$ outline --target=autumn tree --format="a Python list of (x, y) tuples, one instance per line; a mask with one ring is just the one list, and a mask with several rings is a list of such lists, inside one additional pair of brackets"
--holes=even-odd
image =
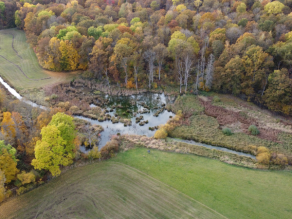
[(263, 51), (261, 47), (252, 45), (248, 48), (243, 57), (243, 64), (245, 71), (244, 80), (243, 78), (242, 88), (244, 93), (249, 96), (254, 95), (257, 91), (261, 91), (263, 92), (265, 88), (267, 79), (270, 71), (269, 68), (273, 67), (274, 64), (271, 56)]
[(51, 38), (48, 46), (47, 41), (49, 39), (41, 39), (38, 43), (38, 54), (43, 63), (43, 67), (47, 69), (52, 70), (58, 71), (62, 70), (60, 63), (61, 53), (59, 49), (60, 47), (60, 41), (58, 38), (54, 37), (52, 38)]
[(19, 171), (16, 166), (17, 166), (17, 161), (15, 158), (16, 150), (9, 145), (5, 145), (3, 141), (0, 141), (0, 169), (5, 175), (6, 179), (5, 183), (9, 183), (16, 178), (16, 175)]
[[(56, 126), (60, 132), (61, 136), (65, 142), (66, 146), (66, 150), (69, 154), (75, 148), (74, 143), (73, 143), (76, 136), (75, 125), (72, 117), (64, 113), (58, 112), (53, 116), (51, 121), (49, 124), (49, 125), (54, 126)], [(72, 156), (74, 155), (73, 153)]]
[(102, 37), (96, 41), (94, 46), (93, 47), (91, 54), (89, 54), (93, 57), (91, 57), (89, 67), (91, 71), (95, 73), (95, 78), (100, 78), (107, 69), (109, 64), (109, 56), (111, 55), (112, 49), (111, 45), (112, 41), (112, 39), (108, 38), (102, 38)]
[(282, 69), (280, 70), (274, 70), (274, 72), (269, 75), (268, 80), (268, 87), (266, 91), (264, 93), (264, 99), (267, 104), (268, 108), (274, 111), (281, 112), (288, 114), (292, 112), (292, 107), (290, 106), (289, 105), (291, 101), (291, 88), (292, 82), (289, 76), (287, 69)]
[(225, 66), (221, 73), (220, 80), (222, 81), (221, 88), (223, 91), (224, 92), (229, 92), (235, 95), (236, 95), (240, 94), (241, 90), (242, 76), (243, 78), (244, 72), (244, 68), (242, 60), (239, 56), (235, 56), (237, 57), (232, 58)]
[(265, 5), (264, 10), (269, 14), (276, 14), (281, 13), (283, 9), (285, 6), (285, 5), (278, 1), (274, 1), (272, 2), (271, 2)]
[(114, 53), (115, 57), (117, 60), (121, 65), (124, 70), (125, 74), (125, 85), (127, 85), (128, 81), (128, 63), (129, 59), (133, 52), (136, 45), (135, 44), (131, 39), (127, 38), (121, 38), (117, 43), (114, 49)]
[(12, 142), (14, 139), (16, 135), (15, 124), (11, 116), (11, 113), (9, 112), (3, 112), (3, 119), (1, 125), (1, 131), (5, 138), (10, 141)]
[(75, 48), (73, 46), (71, 42), (67, 40), (62, 40), (61, 42), (60, 40), (60, 45), (59, 49), (61, 54), (60, 61), (61, 68), (66, 71), (73, 71), (77, 69), (78, 64), (80, 56), (79, 55)]
[(3, 171), (0, 170), (0, 203), (5, 199), (6, 193), (5, 185), (4, 184), (6, 180), (5, 176)]
[(75, 126), (73, 120), (73, 118), (63, 113), (58, 113), (53, 116), (51, 121), (48, 126), (44, 127), (41, 132), (42, 140), (38, 141), (35, 147), (35, 158), (32, 162), (32, 164), (35, 168), (40, 170), (43, 169), (49, 170), (53, 176), (57, 176), (61, 173), (60, 166), (66, 166), (72, 163), (74, 156), (75, 156), (74, 151), (75, 147), (74, 140), (76, 136), (75, 131)]
[(16, 143), (18, 147), (18, 149), (20, 149), (24, 151), (24, 147), (23, 149), (24, 144), (27, 140), (28, 134), (29, 134), (26, 126), (20, 113), (16, 112), (12, 112), (12, 119), (15, 125), (16, 141)]
[(167, 48), (162, 44), (157, 44), (159, 45), (156, 45), (153, 49), (156, 55), (156, 59), (158, 64), (159, 80), (160, 80), (160, 77), (162, 66), (168, 54)]

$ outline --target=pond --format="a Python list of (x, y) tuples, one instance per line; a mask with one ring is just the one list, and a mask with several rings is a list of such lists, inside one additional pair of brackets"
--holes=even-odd
[[(174, 102), (175, 98), (171, 96), (167, 96), (163, 94), (149, 93), (145, 93), (141, 95), (123, 96), (111, 96), (105, 95), (104, 98), (109, 100), (107, 104), (107, 108), (111, 116), (117, 115), (131, 120), (132, 125), (126, 126), (122, 123), (118, 123), (114, 124), (108, 120), (101, 122), (80, 116), (74, 116), (77, 118), (86, 120), (94, 124), (101, 125), (104, 129), (100, 137), (99, 148), (102, 148), (113, 135), (121, 134), (128, 134), (145, 135), (149, 137), (153, 136), (155, 132), (150, 130), (148, 128), (158, 126), (167, 122), (170, 116), (174, 116), (174, 113), (163, 110), (164, 105)], [(226, 148), (209, 145), (187, 140), (173, 139), (172, 140), (182, 141), (186, 143), (193, 144), (213, 149), (234, 153), (242, 156), (246, 156), (255, 159), (255, 156), (246, 153), (234, 151)], [(47, 107), (39, 105), (23, 98), (19, 93), (8, 84), (0, 77), (0, 83), (15, 97), (34, 107), (39, 107), (42, 109), (47, 109)], [(136, 118), (142, 116), (144, 118), (140, 121), (148, 121), (142, 127), (136, 122)], [(85, 153), (89, 151), (84, 147), (80, 147), (80, 150)], [(156, 117), (155, 115), (160, 110), (162, 111)], [(91, 107), (95, 107), (93, 104)]]
[[(84, 117), (80, 116), (75, 116), (76, 118), (83, 119), (89, 121), (93, 124), (101, 125), (105, 130), (101, 133), (101, 138), (99, 144), (99, 148), (103, 147), (110, 139), (112, 135), (123, 134), (130, 134), (145, 135), (149, 137), (153, 136), (155, 132), (155, 128), (152, 132), (149, 128), (157, 127), (162, 124), (165, 124), (169, 119), (171, 117), (175, 116), (175, 114), (166, 110), (162, 110), (166, 104), (173, 103), (175, 99), (174, 97), (164, 95), (164, 94), (149, 93), (145, 93), (142, 95), (120, 96), (105, 96), (105, 99), (108, 99), (107, 109), (109, 112), (112, 108), (112, 112), (107, 113), (113, 116), (117, 115), (124, 118), (130, 119), (132, 125), (126, 126), (122, 123), (118, 123), (114, 124), (109, 120), (101, 122)], [(136, 123), (136, 117), (144, 116), (142, 120)], [(154, 115), (161, 110), (157, 117)], [(84, 146), (81, 150), (86, 153)], [(145, 121), (143, 125), (138, 124)], [(90, 107), (94, 107), (93, 103)]]

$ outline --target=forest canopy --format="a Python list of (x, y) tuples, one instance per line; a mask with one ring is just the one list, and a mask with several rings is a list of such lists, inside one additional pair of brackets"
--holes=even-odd
[(55, 71), (66, 71), (85, 70), (90, 72), (90, 79), (105, 79), (110, 83), (117, 83), (128, 88), (149, 88), (164, 84), (180, 86), (180, 92), (214, 91), (233, 94), (265, 106), (274, 111), (280, 112), (288, 115), (292, 115), (291, 98), (292, 92), (291, 83), (292, 15), (291, 10), (292, 0), (273, 1), (267, 0), (258, 1), (250, 0), (239, 1), (227, 0), (186, 1), (182, 0), (79, 0), (34, 1), (28, 0), (17, 2), (21, 6), (15, 13), (15, 23), (18, 28), (25, 30), (28, 42), (35, 50), (40, 63), (44, 68)]

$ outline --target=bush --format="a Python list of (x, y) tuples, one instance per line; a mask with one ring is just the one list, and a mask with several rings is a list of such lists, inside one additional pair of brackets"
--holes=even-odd
[(219, 97), (218, 96), (214, 96), (213, 98), (213, 102), (220, 102), (221, 101)]
[(250, 127), (249, 125), (248, 131), (253, 135), (258, 135), (260, 133), (258, 129), (255, 125), (251, 125)]
[(54, 94), (52, 94), (50, 98), (51, 99), (57, 99), (58, 97), (58, 95)]
[(167, 136), (168, 135), (165, 129), (163, 128), (158, 129), (155, 133), (154, 136), (155, 139), (165, 139)]
[(100, 151), (102, 158), (106, 159), (110, 158), (114, 156), (114, 152), (115, 153), (119, 151), (119, 142), (116, 140), (110, 140), (112, 141), (108, 142), (107, 143)]
[(16, 190), (18, 196), (19, 195), (20, 195), (26, 192), (28, 189), (24, 187), (20, 187), (20, 188)]
[(88, 153), (88, 158), (93, 159), (99, 159), (101, 157), (101, 153), (99, 151), (97, 146), (94, 146), (92, 150)]
[(233, 134), (231, 130), (228, 128), (224, 128), (222, 131), (224, 135), (225, 135), (229, 136)]
[(288, 165), (288, 159), (285, 155), (281, 154), (279, 154), (273, 153), (271, 157), (271, 162), (276, 165), (278, 165), (282, 167), (286, 167), (284, 166)]
[(35, 182), (35, 175), (31, 172), (27, 173), (24, 171), (21, 172), (21, 173), (17, 175), (17, 179), (21, 182), (22, 185), (27, 184), (34, 182)]
[(270, 159), (271, 157), (269, 149), (265, 147), (261, 146), (262, 147), (258, 147), (257, 151), (257, 155), (256, 158), (258, 162), (258, 163), (262, 164), (267, 165), (270, 163)]

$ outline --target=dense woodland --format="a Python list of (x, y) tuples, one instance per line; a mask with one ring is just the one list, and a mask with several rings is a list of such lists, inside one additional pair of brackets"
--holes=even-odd
[(292, 91), (291, 84), (292, 12), (291, 14), (292, 1), (254, 1), (250, 0), (242, 1), (227, 1), (207, 0), (203, 1), (163, 0), (152, 1), (132, 0), (125, 1), (103, 0), (72, 1), (60, 0), (47, 4), (21, 2), (22, 7), (15, 13), (15, 22), (17, 27), (25, 30), (28, 41), (35, 50), (42, 66), (47, 69), (59, 71), (89, 70), (91, 78), (98, 79), (104, 78), (109, 83), (116, 83), (129, 88), (156, 87), (162, 84), (175, 85), (180, 85), (180, 91), (198, 92), (198, 90), (212, 90), (220, 92), (233, 94), (262, 105), (266, 105), (269, 109), (289, 115), (292, 115), (291, 98)]

